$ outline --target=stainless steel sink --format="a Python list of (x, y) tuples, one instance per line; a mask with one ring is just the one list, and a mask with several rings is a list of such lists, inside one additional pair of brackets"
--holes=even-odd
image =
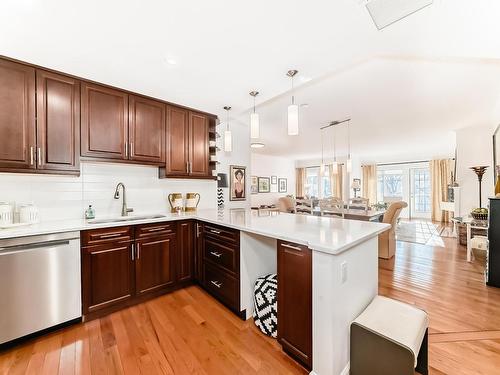
[(166, 215), (156, 214), (157, 215), (127, 216), (120, 217), (114, 218), (100, 219), (96, 219), (88, 220), (87, 224), (98, 224), (111, 223), (120, 222), (135, 221), (142, 220), (155, 219), (162, 218), (166, 217)]

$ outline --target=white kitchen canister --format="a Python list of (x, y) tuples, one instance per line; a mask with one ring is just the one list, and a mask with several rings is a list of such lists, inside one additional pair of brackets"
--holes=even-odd
[(0, 202), (0, 225), (8, 225), (13, 223), (14, 219), (14, 211), (13, 206), (9, 203), (4, 202)]
[(39, 217), (38, 210), (33, 204), (22, 204), (19, 208), (19, 217), (20, 223), (36, 223), (39, 221)]

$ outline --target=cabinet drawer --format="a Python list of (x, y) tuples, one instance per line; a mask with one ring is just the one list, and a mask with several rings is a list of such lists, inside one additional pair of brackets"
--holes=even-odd
[(164, 235), (175, 234), (176, 230), (176, 223), (155, 223), (153, 224), (147, 224), (137, 225), (135, 228), (135, 237), (138, 238), (148, 237), (153, 235), (155, 236)]
[(239, 311), (239, 280), (226, 273), (220, 268), (205, 262), (203, 267), (204, 273), (204, 282), (207, 290), (235, 311)]
[(239, 275), (239, 268), (238, 266), (236, 250), (230, 247), (228, 247), (209, 239), (206, 239), (204, 249), (204, 258), (211, 261), (216, 264), (226, 269), (231, 272), (238, 273)]
[(239, 232), (240, 231), (224, 227), (220, 227), (215, 225), (209, 224), (204, 224), (204, 231), (207, 237), (212, 239), (216, 241), (221, 241), (228, 244), (239, 244)]
[(133, 240), (133, 231), (132, 227), (128, 226), (122, 226), (124, 227), (105, 228), (82, 231), (81, 236), (82, 246), (90, 246), (102, 244), (111, 242)]

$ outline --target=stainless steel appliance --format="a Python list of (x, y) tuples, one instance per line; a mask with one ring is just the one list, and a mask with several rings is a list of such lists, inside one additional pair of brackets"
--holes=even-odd
[(64, 233), (33, 236), (0, 240), (0, 344), (81, 317), (80, 236), (79, 232)]

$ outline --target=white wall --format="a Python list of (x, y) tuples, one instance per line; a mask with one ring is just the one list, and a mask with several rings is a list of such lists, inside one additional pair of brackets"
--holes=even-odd
[(224, 188), (224, 199), (226, 208), (246, 208), (250, 207), (250, 180), (251, 170), (250, 166), (251, 162), (250, 157), (250, 140), (249, 125), (230, 119), (230, 127), (233, 139), (232, 146), (232, 152), (224, 152), (224, 131), (227, 127), (225, 122), (217, 126), (217, 130), (221, 137), (217, 140), (218, 147), (222, 150), (218, 152), (218, 157), (220, 162), (217, 166), (217, 173), (226, 173), (228, 177), (228, 185), (230, 182), (230, 165), (242, 166), (246, 167), (246, 201), (229, 201), (229, 188)]
[(278, 185), (276, 185), (276, 192), (252, 194), (251, 197), (251, 204), (253, 207), (263, 205), (277, 204), (279, 198), (288, 195), (295, 195), (295, 183), (296, 179), (295, 172), (295, 162), (288, 158), (251, 153), (251, 176), (266, 177), (277, 176), (277, 178), (287, 178), (287, 192), (283, 193), (278, 193)]
[(156, 213), (168, 211), (170, 207), (167, 199), (168, 193), (179, 192), (184, 194), (188, 192), (198, 192), (201, 196), (199, 208), (216, 208), (216, 181), (210, 180), (158, 179), (158, 167), (143, 166), (131, 164), (96, 163), (82, 162), (81, 167), (81, 173), (80, 177), (70, 176), (0, 173), (0, 201), (23, 203), (32, 202), (39, 208), (42, 220), (72, 219), (83, 218), (85, 209), (91, 204), (95, 208), (97, 217), (121, 215), (121, 199), (117, 200), (113, 198), (115, 188), (118, 182), (122, 182), (126, 185), (127, 205), (137, 213)]
[(484, 126), (482, 127), (468, 127), (456, 131), (457, 153), (457, 181), (462, 188), (461, 197), (461, 214), (465, 216), (474, 208), (478, 207), (478, 180), (476, 174), (469, 168), (473, 166), (490, 166), (483, 177), (482, 186), (482, 197), (483, 208), (488, 202), (488, 197), (492, 196), (494, 192), (493, 171), (493, 161), (492, 138), (493, 132), (491, 126)]

